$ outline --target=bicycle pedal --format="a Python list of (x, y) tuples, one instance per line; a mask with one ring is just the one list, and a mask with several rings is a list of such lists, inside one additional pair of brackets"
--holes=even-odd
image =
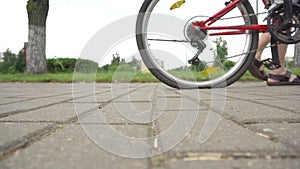
[(274, 61), (270, 58), (263, 60), (260, 62), (269, 69), (272, 70), (280, 68), (281, 66), (279, 63)]

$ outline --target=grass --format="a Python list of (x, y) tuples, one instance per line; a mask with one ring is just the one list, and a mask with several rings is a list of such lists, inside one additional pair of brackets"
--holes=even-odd
[[(112, 73), (97, 73), (96, 76), (93, 74), (84, 74), (62, 73), (55, 73), (57, 74), (50, 73), (41, 75), (21, 74), (0, 74), (0, 82), (20, 82), (27, 83), (31, 82), (35, 83), (39, 82), (44, 83), (72, 83), (73, 81), (86, 82), (90, 81), (95, 82), (103, 83), (118, 82), (130, 82), (139, 83), (160, 82), (150, 73), (133, 73), (121, 72), (116, 74)], [(249, 72), (246, 72), (240, 79), (240, 81), (258, 81), (257, 79), (252, 76)], [(298, 68), (291, 68), (290, 70), (295, 74), (299, 75), (300, 73), (300, 69)]]
[(297, 75), (300, 75), (300, 68), (291, 68), (290, 71)]
[(31, 82), (53, 82), (68, 83), (72, 82), (72, 74), (66, 74), (68, 73), (62, 74), (52, 74), (48, 73), (50, 74), (35, 75), (25, 74), (0, 74), (0, 82), (22, 82), (26, 83)]
[(0, 74), (0, 82), (8, 82), (37, 83), (37, 82), (44, 83), (72, 83), (74, 79), (74, 81), (84, 82), (93, 81), (106, 83), (115, 82), (138, 82), (142, 83), (151, 82), (158, 82), (158, 80), (150, 73), (141, 73), (137, 74), (127, 73), (118, 73), (118, 75), (114, 75), (114, 73), (97, 73), (96, 76), (93, 74), (84, 74), (62, 73), (49, 73), (47, 74), (38, 75), (24, 74)]
[(241, 81), (261, 81), (257, 79), (251, 75), (249, 71), (248, 71), (238, 80)]
[(113, 73), (98, 73), (97, 72), (95, 81), (98, 82), (134, 82), (138, 83), (155, 82), (160, 82), (150, 73), (143, 73), (125, 72), (119, 72), (115, 74)]
[[(259, 81), (259, 80), (255, 78), (247, 71), (239, 80), (242, 81)], [(300, 75), (300, 68), (289, 68), (289, 72), (290, 70), (293, 74), (297, 75)], [(267, 73), (269, 73), (268, 69), (267, 71), (266, 69)]]

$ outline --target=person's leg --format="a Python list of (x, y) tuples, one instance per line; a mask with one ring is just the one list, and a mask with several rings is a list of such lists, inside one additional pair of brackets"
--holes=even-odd
[[(259, 61), (261, 61), (261, 58), (263, 51), (270, 41), (271, 37), (270, 33), (265, 33), (261, 34), (261, 35), (259, 39), (258, 48), (258, 50), (256, 52), (255, 59)], [(262, 68), (263, 67), (259, 68), (262, 69)]]
[(285, 63), (285, 57), (287, 49), (287, 46), (289, 45), (283, 44), (279, 44), (278, 47), (278, 54), (281, 67), (277, 69), (271, 70), (270, 71), (271, 74), (284, 74), (286, 72)]
[(249, 69), (248, 69), (251, 75), (258, 79), (262, 80), (267, 81), (268, 77), (267, 73), (264, 70), (263, 65), (261, 61), (261, 58), (263, 51), (270, 41), (271, 37), (272, 36), (268, 33), (262, 33), (259, 38), (257, 50), (255, 55), (255, 59), (254, 59), (252, 64), (250, 65)]
[(283, 83), (276, 83), (283, 80), (283, 81), (292, 82), (293, 80), (293, 84), (295, 84), (299, 85), (300, 83), (300, 76), (297, 76), (292, 74), (287, 77), (291, 77), (289, 79), (285, 77), (288, 75), (288, 74), (285, 65), (285, 57), (288, 45), (284, 44), (279, 44), (278, 47), (278, 51), (279, 59), (281, 67), (277, 69), (273, 70), (270, 70), (269, 79), (265, 72), (262, 65), (261, 64), (261, 58), (263, 51), (270, 41), (271, 37), (270, 33), (264, 33), (260, 36), (259, 40), (258, 49), (255, 56), (254, 64), (251, 65), (249, 70), (252, 75), (257, 78), (263, 80), (267, 80), (269, 86), (270, 85), (276, 85), (289, 84), (285, 82)]
[[(287, 71), (285, 65), (285, 57), (288, 45), (284, 44), (279, 44), (278, 47), (278, 53), (281, 67), (277, 69), (271, 70), (270, 69), (270, 74), (277, 75), (284, 75)], [(293, 80), (298, 77), (295, 75), (291, 75), (291, 76), (289, 80), (289, 81), (293, 81)], [(279, 81), (271, 78), (268, 78), (268, 82), (277, 82)]]

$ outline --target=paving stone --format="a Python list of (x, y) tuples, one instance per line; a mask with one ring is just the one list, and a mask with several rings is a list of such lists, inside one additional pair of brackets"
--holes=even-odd
[(190, 100), (192, 99), (184, 98), (158, 98), (155, 100), (156, 106), (157, 111), (178, 111), (182, 110), (187, 111), (199, 110), (208, 109), (207, 106), (203, 105), (196, 101)]
[(70, 103), (60, 103), (62, 104), (57, 104), (50, 106), (30, 111), (24, 113), (20, 113), (12, 116), (4, 117), (6, 118), (1, 118), (0, 121), (9, 122), (18, 122), (22, 123), (31, 122), (43, 122), (41, 123), (48, 122), (62, 122), (66, 121), (71, 118), (77, 116), (75, 112), (74, 105)]
[[(283, 110), (281, 110), (275, 107), (247, 101), (241, 100), (228, 100), (225, 105), (224, 114), (225, 114), (236, 120), (240, 122), (245, 122), (276, 121), (281, 121), (298, 120), (300, 119), (300, 115), (289, 111)], [(275, 100), (269, 101), (270, 103), (275, 101)], [(221, 100), (219, 103), (223, 103)], [(210, 102), (205, 102), (208, 103)], [(289, 109), (291, 108), (286, 108)]]
[(175, 160), (171, 160), (166, 162), (165, 166), (161, 167), (163, 168), (174, 169), (180, 169), (184, 168), (193, 169), (219, 169), (221, 168), (240, 169), (284, 169), (282, 168), (296, 169), (300, 168), (300, 161), (297, 159), (239, 159), (233, 160), (235, 159), (223, 160), (199, 160), (191, 158), (192, 159)]
[(139, 169), (148, 168), (149, 164), (149, 159), (135, 159), (123, 158), (112, 154), (105, 151), (91, 140), (88, 137), (79, 125), (72, 125), (57, 131), (53, 134), (43, 138), (42, 140), (35, 142), (29, 147), (19, 150), (10, 157), (5, 159), (0, 162), (0, 168), (14, 168), (35, 169), (70, 168), (77, 169), (88, 168), (92, 169), (95, 168), (128, 169), (126, 168)]
[(280, 154), (290, 154), (288, 148), (281, 144), (272, 142), (272, 141), (264, 138), (257, 134), (230, 121), (226, 120), (222, 120), (214, 132), (208, 140), (204, 143), (199, 143), (199, 138), (201, 130), (203, 129), (204, 121), (206, 118), (205, 114), (199, 114), (197, 122), (192, 130), (188, 134), (186, 138), (171, 151), (175, 153), (178, 152), (209, 152), (232, 153), (239, 152), (243, 153), (247, 153), (247, 152), (256, 154), (257, 153), (267, 154), (269, 153), (273, 155)]
[(15, 103), (10, 104), (0, 105), (0, 115), (2, 114), (6, 114), (12, 112), (17, 112), (15, 111), (21, 112), (30, 110), (44, 107), (45, 106), (51, 105), (67, 101), (69, 99), (65, 97), (54, 97), (52, 98), (39, 98), (26, 101), (23, 101), (21, 104), (17, 102)]
[(143, 91), (130, 93), (127, 95), (121, 97), (113, 101), (118, 102), (149, 102), (153, 100), (153, 90), (151, 91)]
[(295, 104), (295, 102), (300, 102), (297, 100), (293, 100), (293, 96), (292, 95), (289, 99), (285, 99), (269, 100), (259, 100), (259, 102), (270, 106), (271, 107), (276, 107), (290, 111), (295, 112), (300, 113), (300, 106), (299, 104)]
[(299, 139), (300, 131), (300, 123), (286, 123), (282, 122), (284, 123), (272, 123), (256, 124), (250, 125), (250, 129), (251, 128), (264, 134), (267, 136), (270, 136), (270, 138), (275, 139), (288, 145), (289, 145), (289, 147), (296, 151), (300, 153), (300, 137)]
[[(136, 110), (135, 107), (131, 107), (130, 103), (127, 105), (123, 103), (122, 102), (120, 106), (119, 104), (121, 103), (113, 104), (115, 103), (111, 103), (102, 108), (103, 109), (94, 110), (93, 113), (92, 113), (95, 118), (100, 115), (103, 116), (104, 121), (99, 121), (102, 123), (124, 123), (122, 124), (131, 123), (138, 123), (140, 122), (151, 121), (151, 111), (143, 112)], [(146, 108), (149, 108), (149, 103), (147, 103)], [(123, 107), (128, 106), (125, 108)]]
[(249, 93), (245, 92), (246, 93), (242, 92), (235, 92), (229, 91), (226, 93), (226, 97), (230, 98), (234, 98), (235, 100), (239, 100), (239, 99), (243, 100), (247, 100), (251, 101), (256, 100), (254, 101), (261, 100), (277, 100), (280, 98), (276, 97), (271, 97), (267, 95), (265, 95), (262, 93), (252, 92), (254, 93), (248, 92)]
[(22, 139), (26, 136), (44, 128), (50, 125), (52, 125), (53, 124), (48, 122), (42, 123), (38, 122), (40, 123), (28, 122), (29, 123), (23, 122), (18, 123), (14, 122), (1, 122), (0, 125), (0, 147), (2, 147), (2, 150), (7, 148), (7, 146), (10, 146), (10, 142), (12, 145), (14, 141), (18, 140), (22, 141)]

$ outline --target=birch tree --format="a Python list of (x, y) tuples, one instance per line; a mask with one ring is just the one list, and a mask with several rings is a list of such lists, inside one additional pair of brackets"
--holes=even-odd
[(47, 72), (46, 55), (46, 22), (48, 14), (49, 6), (49, 0), (28, 0), (27, 3), (28, 24), (29, 26), (28, 39), (28, 43), (26, 51), (26, 69), (28, 73), (35, 74), (40, 74), (45, 73)]

